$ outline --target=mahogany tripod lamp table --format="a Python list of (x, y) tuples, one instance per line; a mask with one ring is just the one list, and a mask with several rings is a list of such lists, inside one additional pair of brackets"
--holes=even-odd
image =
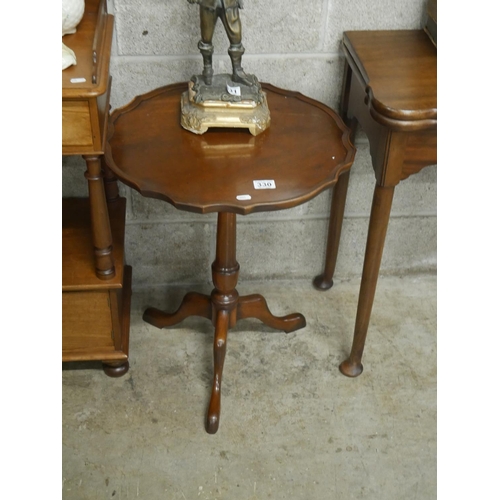
[(143, 320), (159, 328), (173, 326), (192, 314), (211, 320), (215, 328), (214, 343), (214, 376), (206, 428), (209, 433), (215, 433), (219, 428), (222, 372), (225, 357), (227, 332), (239, 319), (256, 318), (273, 328), (290, 332), (306, 326), (305, 317), (297, 313), (278, 318), (271, 313), (263, 296), (257, 294), (240, 297), (236, 289), (239, 267), (236, 257), (236, 215), (290, 208), (303, 203), (335, 184), (341, 174), (349, 171), (354, 158), (354, 149), (349, 139), (349, 131), (335, 112), (322, 104), (297, 93), (286, 91), (264, 84), (272, 121), (270, 128), (256, 137), (241, 129), (211, 129), (203, 135), (195, 135), (180, 126), (180, 99), (188, 84), (182, 83), (163, 87), (136, 98), (128, 105), (113, 112), (110, 121), (106, 158), (110, 168), (119, 179), (145, 196), (165, 200), (179, 209), (199, 213), (218, 212), (216, 254), (212, 267), (214, 289), (209, 297), (192, 291), (185, 296), (178, 310), (170, 314), (151, 307), (145, 311)]

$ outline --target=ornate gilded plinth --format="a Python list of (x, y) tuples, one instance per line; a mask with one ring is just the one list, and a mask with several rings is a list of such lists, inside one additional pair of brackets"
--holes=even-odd
[(196, 134), (203, 134), (210, 128), (248, 128), (251, 134), (255, 136), (261, 133), (270, 126), (270, 113), (267, 103), (266, 96), (256, 78), (254, 85), (250, 86), (234, 83), (231, 79), (231, 75), (222, 74), (214, 76), (212, 85), (206, 85), (201, 77), (195, 76), (189, 83), (189, 89), (181, 96), (181, 124), (183, 128)]

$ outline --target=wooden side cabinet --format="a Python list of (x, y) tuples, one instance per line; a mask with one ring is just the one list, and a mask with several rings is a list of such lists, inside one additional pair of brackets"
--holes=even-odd
[(109, 67), (114, 18), (107, 13), (106, 0), (86, 0), (85, 13), (74, 35), (66, 35), (63, 42), (75, 52), (78, 64), (62, 71), (62, 155), (82, 155), (87, 165), (85, 176), (88, 182), (89, 198), (67, 198), (62, 201), (62, 362), (101, 360), (107, 376), (121, 376), (128, 371), (128, 349), (132, 268), (125, 265), (124, 246), (126, 200), (119, 196), (116, 180), (105, 164), (103, 158), (108, 116), (111, 82)]

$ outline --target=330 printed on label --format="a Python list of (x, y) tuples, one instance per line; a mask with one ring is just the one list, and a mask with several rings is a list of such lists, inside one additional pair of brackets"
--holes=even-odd
[(273, 180), (254, 180), (253, 182), (255, 190), (256, 189), (276, 189), (275, 181)]

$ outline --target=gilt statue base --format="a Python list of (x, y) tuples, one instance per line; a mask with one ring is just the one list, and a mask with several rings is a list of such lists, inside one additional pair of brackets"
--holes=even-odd
[(181, 127), (195, 134), (203, 134), (210, 128), (247, 128), (254, 137), (265, 131), (270, 125), (270, 114), (267, 102), (266, 96), (256, 78), (253, 77), (254, 84), (250, 86), (233, 82), (230, 74), (221, 74), (213, 77), (212, 85), (206, 85), (202, 76), (194, 76), (189, 83), (187, 91), (182, 94), (181, 101)]

